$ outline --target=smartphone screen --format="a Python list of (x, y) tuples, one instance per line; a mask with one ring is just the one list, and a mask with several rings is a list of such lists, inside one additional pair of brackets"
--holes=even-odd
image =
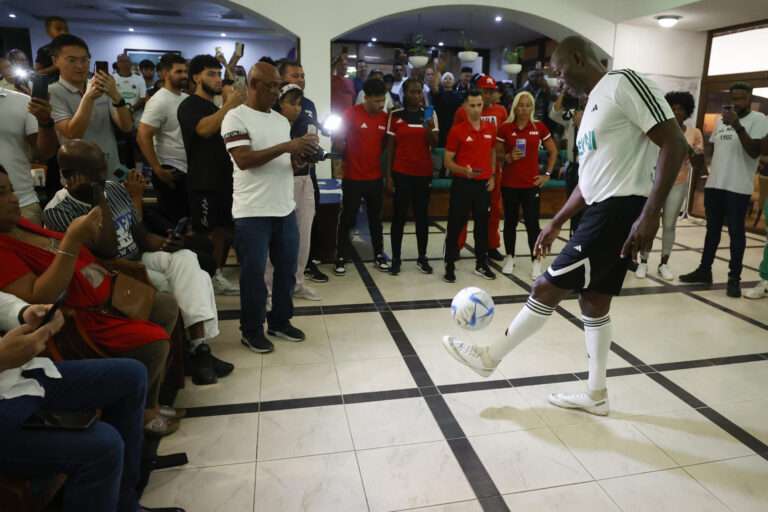
[(48, 99), (48, 78), (43, 75), (35, 75), (32, 79), (32, 97), (42, 99)]
[(241, 57), (244, 55), (244, 43), (242, 42), (236, 42), (235, 45), (235, 51), (238, 56)]
[(107, 61), (96, 61), (95, 64), (95, 73), (100, 71), (106, 74), (109, 74), (109, 65)]

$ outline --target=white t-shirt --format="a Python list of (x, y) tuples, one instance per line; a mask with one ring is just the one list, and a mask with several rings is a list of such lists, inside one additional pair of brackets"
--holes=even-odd
[(154, 145), (158, 159), (162, 165), (167, 165), (186, 173), (187, 169), (186, 153), (177, 114), (178, 108), (181, 102), (189, 96), (185, 93), (176, 94), (164, 87), (156, 92), (147, 102), (140, 122), (155, 128)]
[(30, 96), (6, 89), (0, 89), (0, 112), (2, 112), (2, 122), (0, 122), (0, 162), (6, 169), (21, 207), (28, 206), (39, 201), (34, 189), (34, 182), (31, 174), (29, 146), (27, 142), (27, 136), (38, 133), (38, 123), (36, 118), (28, 112), (27, 107), (30, 101)]
[[(247, 169), (240, 169), (233, 158), (234, 175), (232, 215), (234, 219), (252, 217), (285, 217), (295, 209), (293, 172), (290, 155), (286, 153), (257, 168)], [(273, 110), (267, 113), (256, 110), (244, 104), (226, 113), (222, 123), (221, 132), (228, 150), (241, 146), (247, 146), (256, 151), (263, 150), (290, 140), (290, 125), (286, 118)]]
[[(754, 188), (754, 178), (758, 165), (758, 159), (750, 157), (744, 149), (735, 130), (731, 127), (723, 124), (719, 119), (709, 141), (714, 144), (714, 150), (711, 162), (709, 177), (706, 184), (706, 188), (720, 189), (740, 194), (752, 195)], [(753, 111), (739, 120), (749, 136), (754, 139), (763, 139), (768, 133), (768, 118), (760, 112)]]
[(132, 106), (136, 104), (140, 99), (146, 96), (146, 85), (144, 79), (140, 76), (132, 74), (128, 77), (124, 77), (118, 74), (114, 74), (113, 76), (116, 82), (118, 90), (126, 103)]
[(579, 152), (579, 187), (587, 205), (614, 197), (635, 195), (648, 197), (652, 187), (652, 177), (659, 150), (646, 134), (655, 126), (674, 117), (670, 107), (656, 84), (627, 69), (609, 72), (601, 79), (590, 93), (577, 136), (577, 145)]

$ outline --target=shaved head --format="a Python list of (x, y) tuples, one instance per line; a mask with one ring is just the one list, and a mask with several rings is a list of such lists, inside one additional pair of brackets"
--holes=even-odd
[(598, 58), (593, 45), (584, 38), (577, 36), (571, 36), (564, 39), (554, 51), (550, 63), (553, 73), (564, 80), (568, 89), (573, 95), (578, 96), (588, 93), (606, 72), (604, 67)]
[(265, 112), (269, 112), (278, 99), (279, 95), (279, 90), (282, 80), (276, 67), (266, 62), (259, 62), (252, 66), (248, 75), (248, 105), (253, 108)]
[(67, 179), (74, 174), (81, 174), (95, 181), (102, 181), (105, 177), (107, 164), (103, 151), (94, 143), (82, 140), (76, 139), (63, 144), (58, 151), (57, 160), (63, 176)]

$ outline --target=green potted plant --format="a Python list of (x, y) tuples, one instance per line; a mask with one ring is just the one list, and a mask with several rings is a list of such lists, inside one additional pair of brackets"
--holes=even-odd
[(464, 31), (461, 31), (460, 38), (461, 43), (465, 51), (458, 52), (458, 56), (461, 61), (469, 63), (474, 62), (479, 56), (478, 52), (474, 51), (474, 46), (472, 40), (466, 35)]
[(408, 52), (410, 65), (415, 68), (423, 68), (428, 62), (428, 51), (425, 44), (425, 39), (423, 35), (416, 33), (410, 39)]
[(521, 61), (522, 51), (522, 47), (517, 47), (513, 48), (505, 48), (503, 52), (503, 59), (504, 63), (501, 68), (508, 74), (513, 76), (518, 74), (522, 69)]

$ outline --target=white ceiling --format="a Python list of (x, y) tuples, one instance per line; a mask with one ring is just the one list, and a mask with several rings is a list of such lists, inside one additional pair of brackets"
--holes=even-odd
[(649, 26), (657, 26), (655, 16), (662, 14), (673, 14), (682, 16), (681, 20), (675, 28), (676, 30), (705, 31), (762, 20), (768, 20), (768, 0), (701, 0), (681, 7), (655, 11), (653, 14), (632, 19), (627, 23)]

